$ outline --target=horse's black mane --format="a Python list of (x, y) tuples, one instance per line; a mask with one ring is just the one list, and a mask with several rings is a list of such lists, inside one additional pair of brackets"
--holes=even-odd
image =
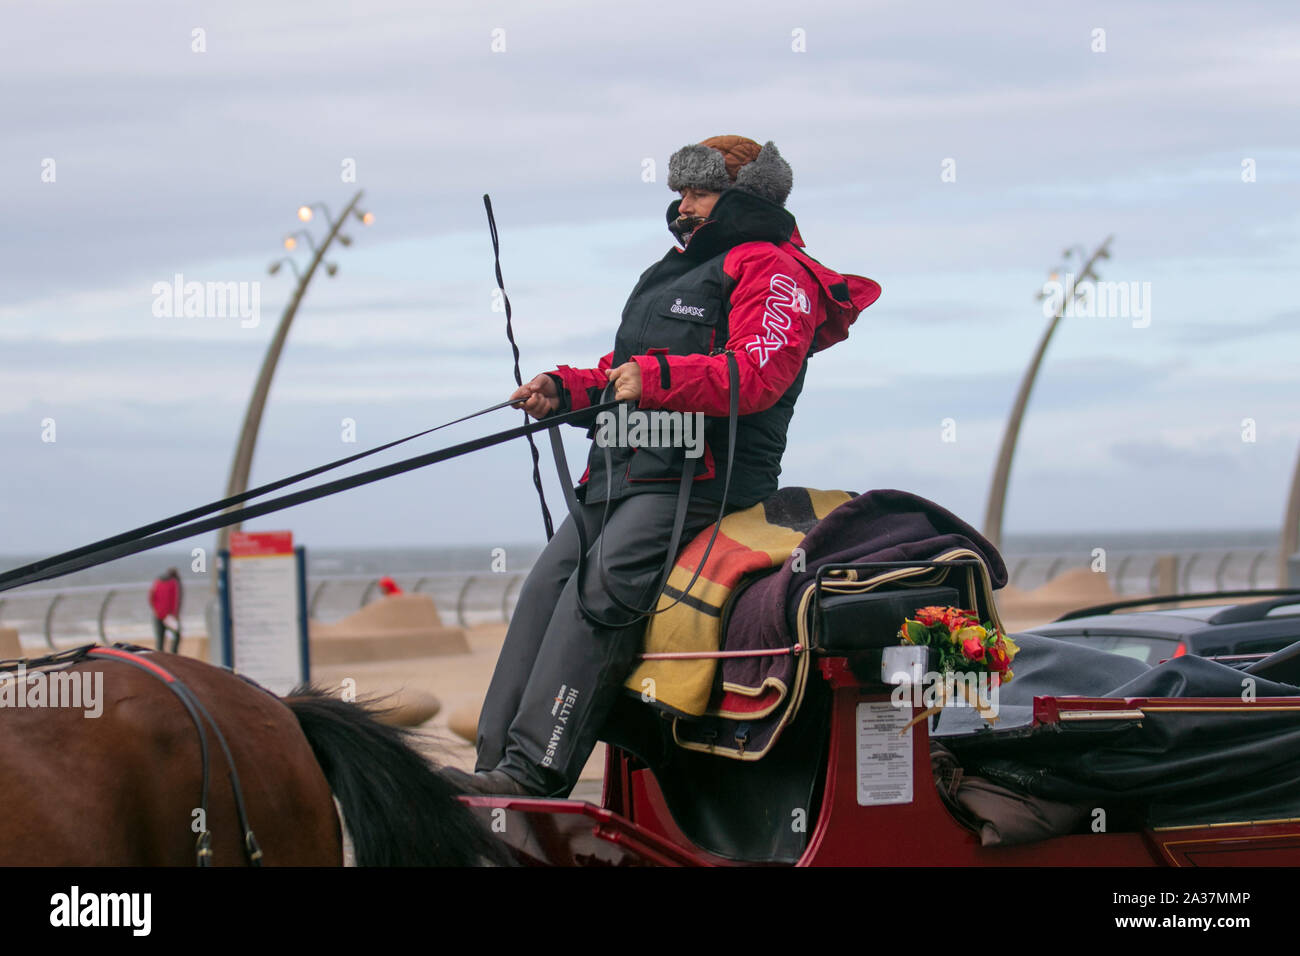
[(504, 844), (495, 838), (457, 797), (457, 790), (422, 756), (409, 745), (413, 732), (375, 719), (387, 710), (375, 698), (349, 702), (318, 686), (300, 685), (283, 700), (296, 716), (342, 809), (355, 848), (358, 866), (380, 866), (512, 864), (512, 859)]

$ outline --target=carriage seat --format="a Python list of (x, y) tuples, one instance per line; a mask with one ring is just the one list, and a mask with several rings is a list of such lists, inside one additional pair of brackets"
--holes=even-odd
[[(793, 863), (806, 847), (808, 831), (788, 826), (790, 807), (805, 807), (814, 818), (830, 726), (830, 685), (815, 674), (820, 656), (870, 657), (872, 651), (895, 644), (902, 619), (929, 605), (967, 606), (1000, 627), (991, 591), (1006, 584), (1006, 568), (995, 547), (970, 526), (931, 501), (890, 488), (861, 494), (788, 487), (756, 506), (726, 515), (711, 554), (687, 600), (652, 618), (645, 635), (646, 659), (634, 670), (601, 737), (611, 743), (615, 770), (652, 772), (676, 824), (697, 845), (728, 859)], [(711, 526), (681, 551), (662, 600), (665, 605), (681, 594), (700, 560)], [(713, 656), (741, 649), (747, 656)]]
[(815, 646), (819, 651), (830, 654), (850, 654), (897, 645), (899, 641), (898, 634), (904, 619), (914, 616), (918, 608), (933, 606), (959, 606), (962, 600), (956, 587), (942, 586), (903, 588), (854, 594), (835, 594), (821, 599), (815, 606)]
[[(991, 592), (1006, 583), (1006, 568), (995, 547), (974, 529), (932, 501), (888, 488), (861, 494), (787, 487), (759, 504), (727, 515), (690, 597), (654, 616), (645, 632), (643, 660), (624, 684), (629, 693), (671, 719), (675, 745), (745, 761), (760, 760), (798, 711), (806, 689), (815, 653), (846, 653), (895, 644), (902, 619), (929, 604), (967, 606), (1000, 627)], [(670, 576), (662, 604), (672, 604), (694, 575), (712, 527), (704, 529), (680, 554)]]

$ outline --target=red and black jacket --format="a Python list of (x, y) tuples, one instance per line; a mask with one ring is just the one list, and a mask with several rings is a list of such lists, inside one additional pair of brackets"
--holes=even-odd
[[(598, 404), (607, 383), (605, 370), (633, 360), (640, 368), (643, 387), (638, 407), (705, 414), (705, 449), (695, 466), (693, 497), (720, 500), (726, 459), (729, 382), (726, 349), (735, 353), (740, 374), (737, 442), (728, 501), (742, 507), (756, 503), (776, 492), (788, 424), (803, 383), (809, 356), (847, 337), (849, 326), (881, 293), (874, 280), (832, 271), (805, 254), (793, 216), (781, 206), (739, 189), (723, 191), (707, 220), (694, 231), (685, 249), (674, 248), (641, 275), (625, 306), (613, 349), (591, 370), (562, 365), (550, 373), (559, 387), (562, 413)], [(646, 491), (675, 493), (687, 452), (683, 448), (611, 447), (612, 475), (605, 475), (604, 450), (594, 442), (578, 494), (586, 502)], [(667, 221), (675, 220), (680, 200), (668, 206)], [(595, 423), (579, 419), (579, 423), (595, 436)]]

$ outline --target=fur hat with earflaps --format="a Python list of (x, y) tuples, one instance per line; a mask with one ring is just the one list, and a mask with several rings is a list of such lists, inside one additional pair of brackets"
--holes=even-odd
[(691, 188), (720, 192), (733, 188), (744, 190), (783, 206), (791, 190), (793, 180), (791, 167), (781, 156), (773, 142), (769, 141), (762, 146), (750, 139), (736, 135), (724, 135), (709, 138), (697, 144), (687, 145), (673, 154), (669, 159), (668, 186), (673, 191)]

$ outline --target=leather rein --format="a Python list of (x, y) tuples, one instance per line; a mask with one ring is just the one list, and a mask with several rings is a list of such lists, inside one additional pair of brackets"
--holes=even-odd
[(261, 867), (263, 853), (249, 824), (241, 786), (233, 758), (224, 735), (203, 704), (188, 686), (175, 674), (138, 652), (149, 649), (126, 643), (116, 643), (110, 646), (90, 644), (38, 658), (0, 661), (0, 670), (9, 671), (21, 666), (27, 671), (47, 667), (74, 666), (89, 659), (112, 660), (131, 666), (161, 681), (177, 698), (193, 721), (199, 739), (202, 773), (199, 803), (203, 827), (196, 841), (196, 866), (211, 867), (213, 857), (211, 832), (207, 828), (211, 772), (210, 746), (206, 722), (222, 751), (229, 771), (228, 776), (239, 824), (243, 834), (242, 846), (245, 859), (250, 866)]

